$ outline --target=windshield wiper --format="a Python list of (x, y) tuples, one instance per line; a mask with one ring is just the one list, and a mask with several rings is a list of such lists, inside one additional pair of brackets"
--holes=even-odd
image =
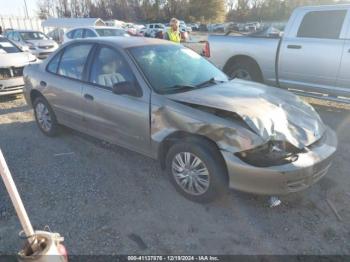
[(180, 91), (189, 91), (193, 90), (197, 88), (196, 86), (188, 85), (173, 85), (175, 86), (168, 87), (163, 90), (162, 89), (162, 93), (174, 93)]
[(210, 79), (203, 82), (195, 86), (198, 88), (205, 86), (209, 84), (216, 84), (216, 82), (215, 78), (210, 78)]
[(214, 78), (211, 78), (208, 80), (201, 83), (195, 86), (198, 88), (205, 87), (209, 85), (210, 84), (214, 85), (218, 83), (218, 82), (222, 83), (226, 81), (223, 81), (217, 80), (213, 77)]

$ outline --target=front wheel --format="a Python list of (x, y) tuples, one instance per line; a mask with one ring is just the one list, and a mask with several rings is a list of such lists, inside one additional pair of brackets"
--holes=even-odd
[(58, 125), (55, 114), (54, 113), (48, 102), (47, 102), (45, 98), (40, 96), (40, 97), (36, 98), (33, 104), (34, 109), (34, 113), (37, 124), (40, 130), (46, 135), (51, 137), (57, 135), (59, 126)]
[(167, 172), (172, 183), (178, 192), (187, 198), (192, 201), (204, 203), (212, 201), (227, 191), (227, 176), (223, 161), (217, 149), (206, 141), (188, 141), (178, 143), (172, 146), (167, 154), (166, 163)]

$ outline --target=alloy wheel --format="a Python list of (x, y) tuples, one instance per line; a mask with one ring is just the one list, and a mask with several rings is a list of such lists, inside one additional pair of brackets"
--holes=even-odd
[(192, 153), (186, 152), (183, 152), (176, 154), (172, 161), (172, 173), (177, 183), (186, 193), (197, 196), (204, 194), (208, 190), (210, 183), (210, 179), (209, 170), (201, 159), (197, 156)]
[(41, 128), (46, 132), (50, 132), (50, 131), (52, 127), (52, 121), (51, 116), (49, 110), (45, 104), (41, 102), (39, 102), (36, 106), (35, 111), (37, 119), (38, 122)]

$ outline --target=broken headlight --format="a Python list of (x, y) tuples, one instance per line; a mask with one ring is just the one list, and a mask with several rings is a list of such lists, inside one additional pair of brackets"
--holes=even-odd
[(241, 152), (234, 154), (238, 157), (243, 161), (251, 165), (258, 167), (266, 167), (282, 165), (294, 162), (298, 159), (298, 153), (300, 153), (300, 150), (296, 148), (292, 145), (287, 142), (283, 141), (269, 141), (269, 142), (256, 148), (249, 150)]

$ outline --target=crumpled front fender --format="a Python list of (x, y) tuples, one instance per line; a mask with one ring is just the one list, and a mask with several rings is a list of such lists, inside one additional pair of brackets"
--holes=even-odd
[(151, 138), (156, 147), (160, 145), (166, 138), (176, 132), (184, 132), (195, 135), (203, 136), (215, 142), (220, 149), (226, 151), (234, 153), (252, 149), (266, 142), (261, 137), (244, 127), (244, 123), (240, 123), (239, 121), (232, 121), (226, 120), (206, 112), (204, 112), (176, 102), (168, 100), (166, 105), (152, 105), (151, 112)]

